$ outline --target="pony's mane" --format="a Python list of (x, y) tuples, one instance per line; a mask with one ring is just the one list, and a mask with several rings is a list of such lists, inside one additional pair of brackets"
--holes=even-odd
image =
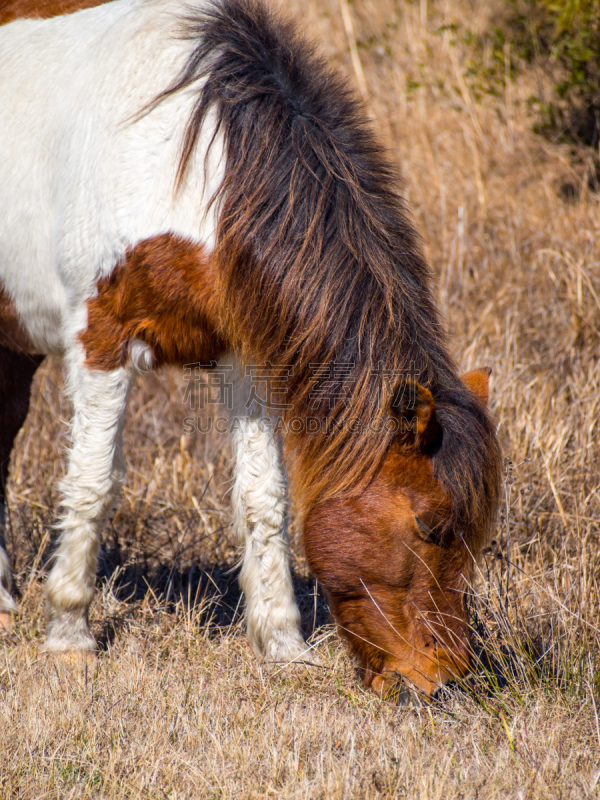
[[(444, 438), (434, 457), (435, 473), (453, 498), (454, 522), (471, 533), (469, 545), (475, 549), (488, 528), (498, 493), (499, 453), (494, 428), (482, 404), (460, 383), (431, 293), (431, 277), (398, 190), (398, 175), (347, 84), (297, 31), (294, 25), (259, 0), (218, 0), (201, 6), (185, 18), (185, 35), (195, 43), (183, 73), (157, 100), (198, 82), (198, 98), (186, 132), (178, 178), (181, 182), (209, 111), (225, 149), (225, 175), (215, 198), (220, 208), (216, 251), (224, 329), (243, 359), (294, 367), (286, 386), (293, 408), (286, 417), (318, 418), (322, 426), (315, 434), (293, 437), (292, 449), (300, 464), (291, 479), (305, 509), (371, 479), (380, 467), (394, 436), (388, 431), (373, 433), (374, 424), (388, 419), (393, 386), (373, 379), (373, 374), (414, 376), (433, 393)], [(351, 395), (314, 408), (314, 364), (351, 364)], [(358, 421), (352, 429), (339, 423), (349, 417)]]

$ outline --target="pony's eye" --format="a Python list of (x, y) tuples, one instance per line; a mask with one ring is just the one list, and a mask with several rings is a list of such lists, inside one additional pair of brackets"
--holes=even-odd
[(435, 531), (431, 528), (419, 518), (415, 516), (415, 521), (418, 534), (422, 540), (428, 543), (438, 543), (439, 538)]

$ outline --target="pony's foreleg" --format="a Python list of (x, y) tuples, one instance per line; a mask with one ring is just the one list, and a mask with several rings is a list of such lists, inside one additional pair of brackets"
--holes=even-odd
[(101, 526), (116, 500), (122, 484), (124, 473), (121, 451), (122, 429), (131, 372), (124, 368), (108, 372), (92, 371), (77, 365), (71, 367), (69, 379), (74, 411), (71, 448), (67, 473), (61, 483), (63, 513), (59, 523), (60, 535), (52, 569), (47, 584), (48, 633), (45, 649), (52, 651), (95, 651), (95, 642), (88, 626), (88, 609), (93, 597)]
[(10, 593), (12, 580), (9, 560), (6, 552), (4, 535), (5, 521), (5, 507), (4, 498), (0, 502), (0, 631), (10, 631), (12, 626), (12, 616), (16, 608), (16, 605)]
[(5, 548), (4, 532), (5, 526), (5, 500), (9, 461), (14, 441), (26, 418), (29, 406), (31, 385), (36, 371), (44, 356), (32, 356), (16, 352), (0, 346), (0, 629), (10, 629), (15, 605), (10, 593), (11, 585), (11, 575), (9, 561)]
[(278, 448), (272, 432), (265, 420), (244, 417), (236, 418), (233, 426), (232, 439), (235, 461), (235, 475), (232, 496), (234, 526), (244, 547), (243, 562), (239, 580), (246, 599), (246, 621), (249, 640), (257, 655), (273, 661), (288, 661), (300, 658), (308, 652), (300, 631), (300, 614), (295, 601), (290, 570), (288, 538), (286, 528), (286, 490)]
[(10, 593), (12, 580), (9, 560), (6, 552), (5, 545), (4, 531), (5, 527), (5, 502), (3, 497), (0, 501), (0, 631), (7, 631), (11, 629), (12, 623), (12, 616), (16, 608), (16, 605)]

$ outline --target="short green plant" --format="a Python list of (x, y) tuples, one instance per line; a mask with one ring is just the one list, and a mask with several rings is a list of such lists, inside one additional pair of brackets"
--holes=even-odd
[(508, 0), (512, 12), (515, 40), (520, 56), (531, 62), (537, 59), (551, 77), (554, 86), (553, 97), (536, 99), (539, 107), (539, 121), (536, 126), (539, 131), (560, 138), (567, 138), (596, 147), (600, 130), (600, 0)]
[(542, 69), (550, 79), (553, 89), (548, 93), (541, 92), (530, 98), (530, 104), (536, 112), (535, 130), (553, 139), (570, 141), (597, 147), (600, 133), (600, 0), (505, 0), (505, 11), (490, 30), (479, 36), (469, 31), (463, 33), (464, 41), (473, 49), (473, 59), (467, 64), (467, 78), (476, 97), (485, 94), (498, 95), (510, 77), (524, 64), (534, 64)]

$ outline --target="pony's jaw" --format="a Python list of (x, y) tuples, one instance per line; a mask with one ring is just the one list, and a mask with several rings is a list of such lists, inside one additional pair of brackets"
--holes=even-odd
[(425, 542), (418, 534), (415, 517), (422, 516), (432, 526), (448, 518), (449, 508), (429, 465), (393, 456), (376, 480), (360, 494), (326, 502), (309, 513), (304, 526), (304, 545), (310, 567), (327, 592), (331, 610), (341, 636), (348, 641), (351, 651), (365, 671), (365, 685), (380, 694), (400, 676), (421, 692), (431, 696), (441, 685), (467, 673), (469, 662), (469, 632), (464, 600), (465, 582), (462, 576), (469, 571), (461, 543), (451, 537), (443, 545)]

